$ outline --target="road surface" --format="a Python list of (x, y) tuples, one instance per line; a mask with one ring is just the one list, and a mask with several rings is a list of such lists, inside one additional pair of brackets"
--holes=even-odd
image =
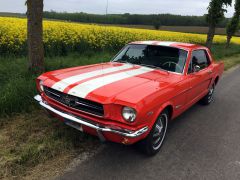
[(240, 67), (230, 72), (227, 72), (218, 84), (215, 94), (215, 101), (209, 106), (204, 106), (197, 104), (191, 108), (173, 122), (170, 125), (165, 142), (160, 152), (154, 157), (149, 158), (139, 152), (134, 148), (112, 143), (107, 143), (105, 148), (94, 156), (80, 164), (72, 171), (65, 174), (61, 179), (80, 179), (84, 180), (91, 179), (91, 180), (98, 179), (120, 179), (140, 180), (145, 179), (168, 180), (196, 180), (200, 179), (215, 180), (240, 180)]

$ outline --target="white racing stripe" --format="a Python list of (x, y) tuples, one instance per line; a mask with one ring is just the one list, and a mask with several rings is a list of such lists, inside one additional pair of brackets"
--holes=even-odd
[(175, 44), (178, 42), (164, 41), (140, 41), (140, 44), (151, 45), (166, 46), (172, 46), (170, 45)]
[(68, 93), (68, 94), (83, 98), (85, 98), (88, 94), (97, 89), (104, 86), (121, 80), (132, 77), (138, 75), (153, 71), (153, 69), (145, 67), (141, 67), (141, 68), (135, 70), (131, 70), (124, 72), (114, 74), (101, 77), (91, 80), (85, 82), (71, 89)]
[(157, 45), (162, 46), (171, 46), (171, 45), (176, 43), (177, 42), (172, 42), (168, 41), (170, 42), (162, 41), (164, 42), (158, 42)]
[(80, 74), (63, 79), (60, 81), (56, 83), (52, 86), (52, 88), (63, 92), (65, 88), (69, 87), (68, 86), (77, 82), (80, 81), (97, 76), (102, 75), (109, 73), (116, 72), (122, 70), (128, 69), (133, 67), (132, 65), (128, 64), (123, 64), (125, 65), (110, 68), (102, 69), (100, 69), (93, 71), (81, 74)]
[(158, 42), (156, 41), (140, 41), (140, 44), (149, 45), (151, 45)]

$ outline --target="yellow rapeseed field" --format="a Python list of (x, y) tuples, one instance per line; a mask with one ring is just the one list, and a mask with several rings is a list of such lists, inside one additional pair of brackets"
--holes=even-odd
[[(184, 33), (164, 31), (159, 31), (138, 29), (134, 29), (118, 27), (107, 27), (98, 25), (94, 25), (74, 23), (54, 21), (44, 21), (44, 45), (46, 53), (61, 54), (71, 51), (85, 50), (89, 49), (93, 50), (110, 49), (118, 49), (128, 42), (140, 40), (162, 40), (171, 41), (186, 42), (200, 44), (204, 44), (206, 39), (206, 35), (198, 34)], [(27, 23), (26, 19), (18, 18), (0, 17), (0, 53), (9, 53), (22, 54), (26, 53), (26, 37)], [(215, 36), (214, 43), (219, 44), (226, 42), (226, 36)], [(240, 44), (240, 37), (234, 37), (231, 43)]]

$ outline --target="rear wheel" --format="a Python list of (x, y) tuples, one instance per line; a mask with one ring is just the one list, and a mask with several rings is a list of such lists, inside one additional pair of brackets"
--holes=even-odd
[(154, 155), (159, 152), (165, 138), (166, 133), (168, 124), (169, 114), (167, 110), (164, 110), (160, 115), (156, 121), (152, 129), (147, 137), (138, 144), (138, 147), (145, 153), (150, 156)]
[(200, 104), (207, 105), (211, 104), (214, 99), (215, 84), (212, 84), (210, 88), (209, 89), (208, 94), (202, 98), (200, 102), (202, 103)]

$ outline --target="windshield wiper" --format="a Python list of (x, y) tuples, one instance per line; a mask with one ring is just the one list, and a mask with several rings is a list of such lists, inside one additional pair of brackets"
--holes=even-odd
[(124, 63), (128, 63), (128, 61), (120, 60), (116, 60), (118, 61), (112, 61), (115, 62)]
[(133, 65), (134, 64), (127, 61), (121, 60), (116, 60), (118, 61), (114, 61), (112, 62), (125, 63), (129, 64)]
[(156, 66), (152, 65), (143, 64), (139, 64), (140, 66), (151, 67), (149, 68), (159, 69), (169, 73), (170, 72), (166, 70), (161, 68), (161, 67)]
[(139, 64), (137, 65), (144, 66), (156, 69), (162, 69), (160, 67), (152, 65), (143, 64)]

